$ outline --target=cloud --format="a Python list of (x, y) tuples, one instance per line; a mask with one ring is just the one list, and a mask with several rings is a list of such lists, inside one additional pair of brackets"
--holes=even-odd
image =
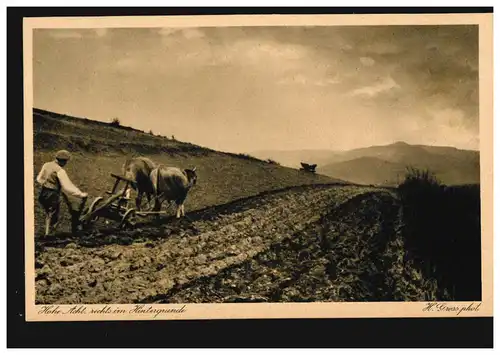
[(336, 76), (332, 78), (327, 78), (318, 80), (314, 82), (314, 85), (319, 86), (325, 86), (336, 85), (340, 83), (341, 83), (340, 77)]
[(301, 85), (308, 83), (308, 82), (307, 78), (303, 75), (301, 74), (297, 74), (299, 75), (295, 75), (283, 78), (278, 81), (278, 84), (288, 85), (299, 84), (303, 84)]
[(280, 85), (310, 85), (320, 87), (325, 87), (339, 84), (342, 81), (338, 77), (326, 78), (320, 78), (308, 77), (302, 74), (293, 75), (287, 76), (281, 79), (277, 83)]
[[(49, 30), (39, 30), (34, 42), (37, 63), (53, 63), (35, 66), (36, 102), (68, 113), (76, 106), (90, 111), (75, 114), (90, 117), (102, 115), (120, 115), (134, 123), (134, 117), (149, 117), (149, 122), (142, 118), (136, 122), (149, 128), (156, 124), (168, 133), (175, 128), (175, 133), (197, 142), (227, 150), (240, 150), (256, 144), (264, 146), (283, 145), (285, 130), (290, 148), (321, 147), (343, 149), (395, 140), (432, 143), (465, 146), (474, 144), (479, 127), (478, 116), (477, 30), (466, 30), (459, 26), (442, 26), (438, 28), (397, 26), (352, 26), (292, 27), (277, 26), (271, 27), (118, 29), (58, 30), (52, 31), (58, 39), (48, 35)], [(233, 128), (225, 138), (205, 137), (203, 127), (226, 127), (230, 121)], [(48, 85), (62, 88), (57, 93), (45, 90)], [(199, 135), (186, 128), (188, 123), (192, 129), (201, 127)], [(161, 121), (164, 116), (177, 117), (167, 122)], [(241, 133), (244, 138), (232, 139)]]
[(136, 60), (133, 58), (119, 58), (115, 63), (113, 67), (119, 71), (123, 71), (127, 72), (135, 69), (140, 63)]
[(363, 65), (369, 67), (373, 66), (375, 64), (375, 60), (369, 57), (361, 57), (360, 60)]
[(395, 82), (392, 77), (388, 76), (382, 80), (372, 85), (362, 87), (354, 90), (349, 93), (353, 96), (364, 96), (373, 97), (385, 92), (392, 90), (401, 88), (399, 84)]
[(344, 51), (349, 51), (353, 49), (353, 46), (349, 44), (341, 44), (339, 48)]
[(56, 39), (79, 39), (83, 37), (83, 36), (82, 32), (80, 32), (72, 30), (61, 29), (59, 30), (50, 30), (49, 32), (49, 36)]
[(182, 30), (182, 28), (160, 28), (157, 32), (159, 35), (167, 37), (176, 33)]
[(314, 51), (304, 45), (289, 43), (282, 43), (270, 40), (262, 40), (245, 39), (234, 42), (229, 46), (211, 48), (209, 52), (211, 56), (210, 64), (218, 64), (235, 66), (253, 74), (258, 74), (263, 78), (269, 78), (273, 80), (272, 84), (305, 87), (326, 87), (335, 85), (341, 82), (339, 75), (333, 68), (335, 68), (335, 60), (318, 57)]
[(378, 42), (367, 44), (363, 46), (360, 46), (360, 50), (368, 54), (375, 54), (379, 55), (394, 54), (401, 52), (401, 48), (397, 45), (393, 43), (387, 42), (380, 42), (382, 41)]
[(48, 33), (50, 37), (57, 39), (81, 39), (85, 37), (89, 37), (90, 38), (94, 37), (101, 38), (107, 35), (108, 31), (108, 28), (96, 28), (92, 29), (73, 30), (65, 29), (51, 29)]
[(161, 44), (170, 51), (175, 51), (175, 55), (180, 59), (185, 56), (195, 55), (205, 50), (208, 45), (207, 44), (205, 38), (206, 36), (203, 30), (196, 28), (162, 28), (157, 30), (157, 34), (160, 36)]
[(286, 67), (295, 64), (308, 56), (308, 51), (306, 47), (299, 45), (281, 43), (263, 40), (241, 40), (226, 46), (224, 46), (218, 54), (222, 55), (227, 60), (231, 60), (246, 64), (247, 65), (267, 65), (278, 64), (283, 67)]
[(205, 35), (203, 31), (197, 28), (162, 28), (157, 31), (159, 35), (165, 38), (170, 39), (173, 37), (181, 36), (182, 37), (189, 40), (202, 38), (206, 36)]
[(108, 34), (108, 29), (106, 28), (97, 28), (93, 30), (96, 32), (94, 33), (98, 36), (96, 37), (102, 37), (106, 36), (107, 32)]
[(427, 110), (428, 116), (428, 120), (420, 120), (416, 118), (407, 117), (404, 121), (407, 129), (405, 131), (411, 138), (407, 140), (418, 138), (423, 144), (438, 145), (449, 145), (466, 149), (479, 149), (479, 135), (470, 131), (467, 126), (466, 116), (463, 110), (457, 109), (446, 108), (444, 109), (433, 109)]
[[(217, 66), (236, 67), (248, 72), (259, 73), (265, 72), (272, 76), (309, 75), (306, 70), (303, 74), (304, 65), (309, 63), (311, 54), (306, 46), (285, 43), (281, 43), (266, 39), (241, 38), (233, 41), (217, 42), (212, 37), (206, 38), (206, 34), (198, 30), (194, 31), (182, 31), (182, 40), (174, 39), (171, 33), (167, 39), (168, 49), (164, 55), (175, 58), (175, 65), (184, 67), (197, 68), (205, 68)], [(300, 76), (296, 79), (301, 81)], [(181, 33), (177, 31), (177, 36)]]
[(196, 39), (205, 37), (204, 33), (200, 30), (195, 28), (188, 28), (182, 30), (183, 36), (187, 39)]
[[(318, 58), (314, 50), (305, 45), (278, 41), (270, 37), (250, 35), (238, 29), (234, 32), (229, 30), (223, 31), (223, 36), (220, 29), (174, 28), (158, 28), (152, 32), (161, 37), (161, 42), (164, 46), (157, 46), (158, 38), (149, 37), (147, 41), (133, 46), (133, 50), (117, 52), (118, 59), (111, 65), (120, 71), (128, 71), (137, 75), (149, 73), (164, 74), (170, 76), (184, 75), (201, 70), (232, 71), (238, 71), (242, 74), (271, 80), (271, 85), (312, 85), (318, 87), (324, 87), (336, 84), (340, 82), (336, 72), (329, 72), (336, 59), (332, 58)], [(119, 58), (128, 58), (129, 54), (136, 60)]]

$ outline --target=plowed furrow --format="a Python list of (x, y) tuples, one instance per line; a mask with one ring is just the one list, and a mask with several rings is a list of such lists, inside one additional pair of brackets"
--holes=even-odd
[(333, 186), (313, 189), (301, 189), (286, 191), (264, 197), (265, 203), (247, 202), (253, 204), (250, 209), (241, 208), (233, 213), (217, 214), (193, 221), (187, 225), (171, 228), (170, 233), (163, 238), (148, 239), (148, 235), (158, 235), (170, 226), (151, 227), (133, 233), (143, 233), (145, 240), (127, 245), (112, 244), (95, 247), (84, 247), (76, 243), (69, 244), (64, 247), (48, 247), (37, 256), (37, 303), (119, 303), (152, 302), (201, 278), (213, 276), (232, 266), (241, 264), (268, 249), (272, 245), (281, 243), (316, 222), (328, 211), (358, 195), (375, 190), (371, 188)]

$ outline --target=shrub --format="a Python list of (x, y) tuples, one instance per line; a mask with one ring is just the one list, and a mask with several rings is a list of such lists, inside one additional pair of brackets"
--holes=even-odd
[(430, 171), (410, 168), (407, 172), (405, 179), (398, 187), (403, 209), (403, 236), (409, 257), (413, 259), (427, 277), (437, 278), (440, 289), (440, 296), (444, 298), (447, 291), (454, 300), (479, 300), (481, 296), (481, 273), (480, 204), (479, 188), (459, 186), (455, 187), (448, 187), (440, 184), (439, 180)]
[(267, 162), (270, 164), (275, 165), (279, 165), (281, 164), (276, 161), (271, 159), (267, 159)]
[(119, 119), (115, 117), (116, 118), (113, 118), (110, 124), (110, 125), (114, 127), (118, 127), (122, 124), (121, 123)]
[(423, 169), (423, 170), (412, 167), (408, 167), (406, 172), (405, 179), (399, 186), (402, 188), (429, 188), (436, 189), (441, 186), (439, 181), (433, 172), (427, 169)]

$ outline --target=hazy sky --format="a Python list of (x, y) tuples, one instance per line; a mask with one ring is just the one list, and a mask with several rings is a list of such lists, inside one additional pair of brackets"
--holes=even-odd
[(187, 141), (225, 151), (245, 152), (263, 149), (346, 149), (402, 141), (419, 144), (447, 145), (478, 150), (478, 32), (476, 26), (366, 26), (360, 27), (256, 27), (161, 29), (36, 30), (34, 36), (34, 107), (104, 121), (118, 117), (122, 124)]

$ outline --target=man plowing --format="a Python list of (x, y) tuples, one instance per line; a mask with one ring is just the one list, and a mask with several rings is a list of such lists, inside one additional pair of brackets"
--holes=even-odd
[(55, 156), (55, 160), (48, 162), (44, 164), (36, 179), (41, 188), (38, 200), (43, 207), (46, 214), (45, 233), (45, 237), (56, 230), (59, 222), (60, 201), (61, 193), (67, 196), (73, 196), (83, 199), (83, 204), (89, 194), (83, 192), (74, 185), (69, 178), (64, 168), (72, 156), (67, 150), (59, 150)]

